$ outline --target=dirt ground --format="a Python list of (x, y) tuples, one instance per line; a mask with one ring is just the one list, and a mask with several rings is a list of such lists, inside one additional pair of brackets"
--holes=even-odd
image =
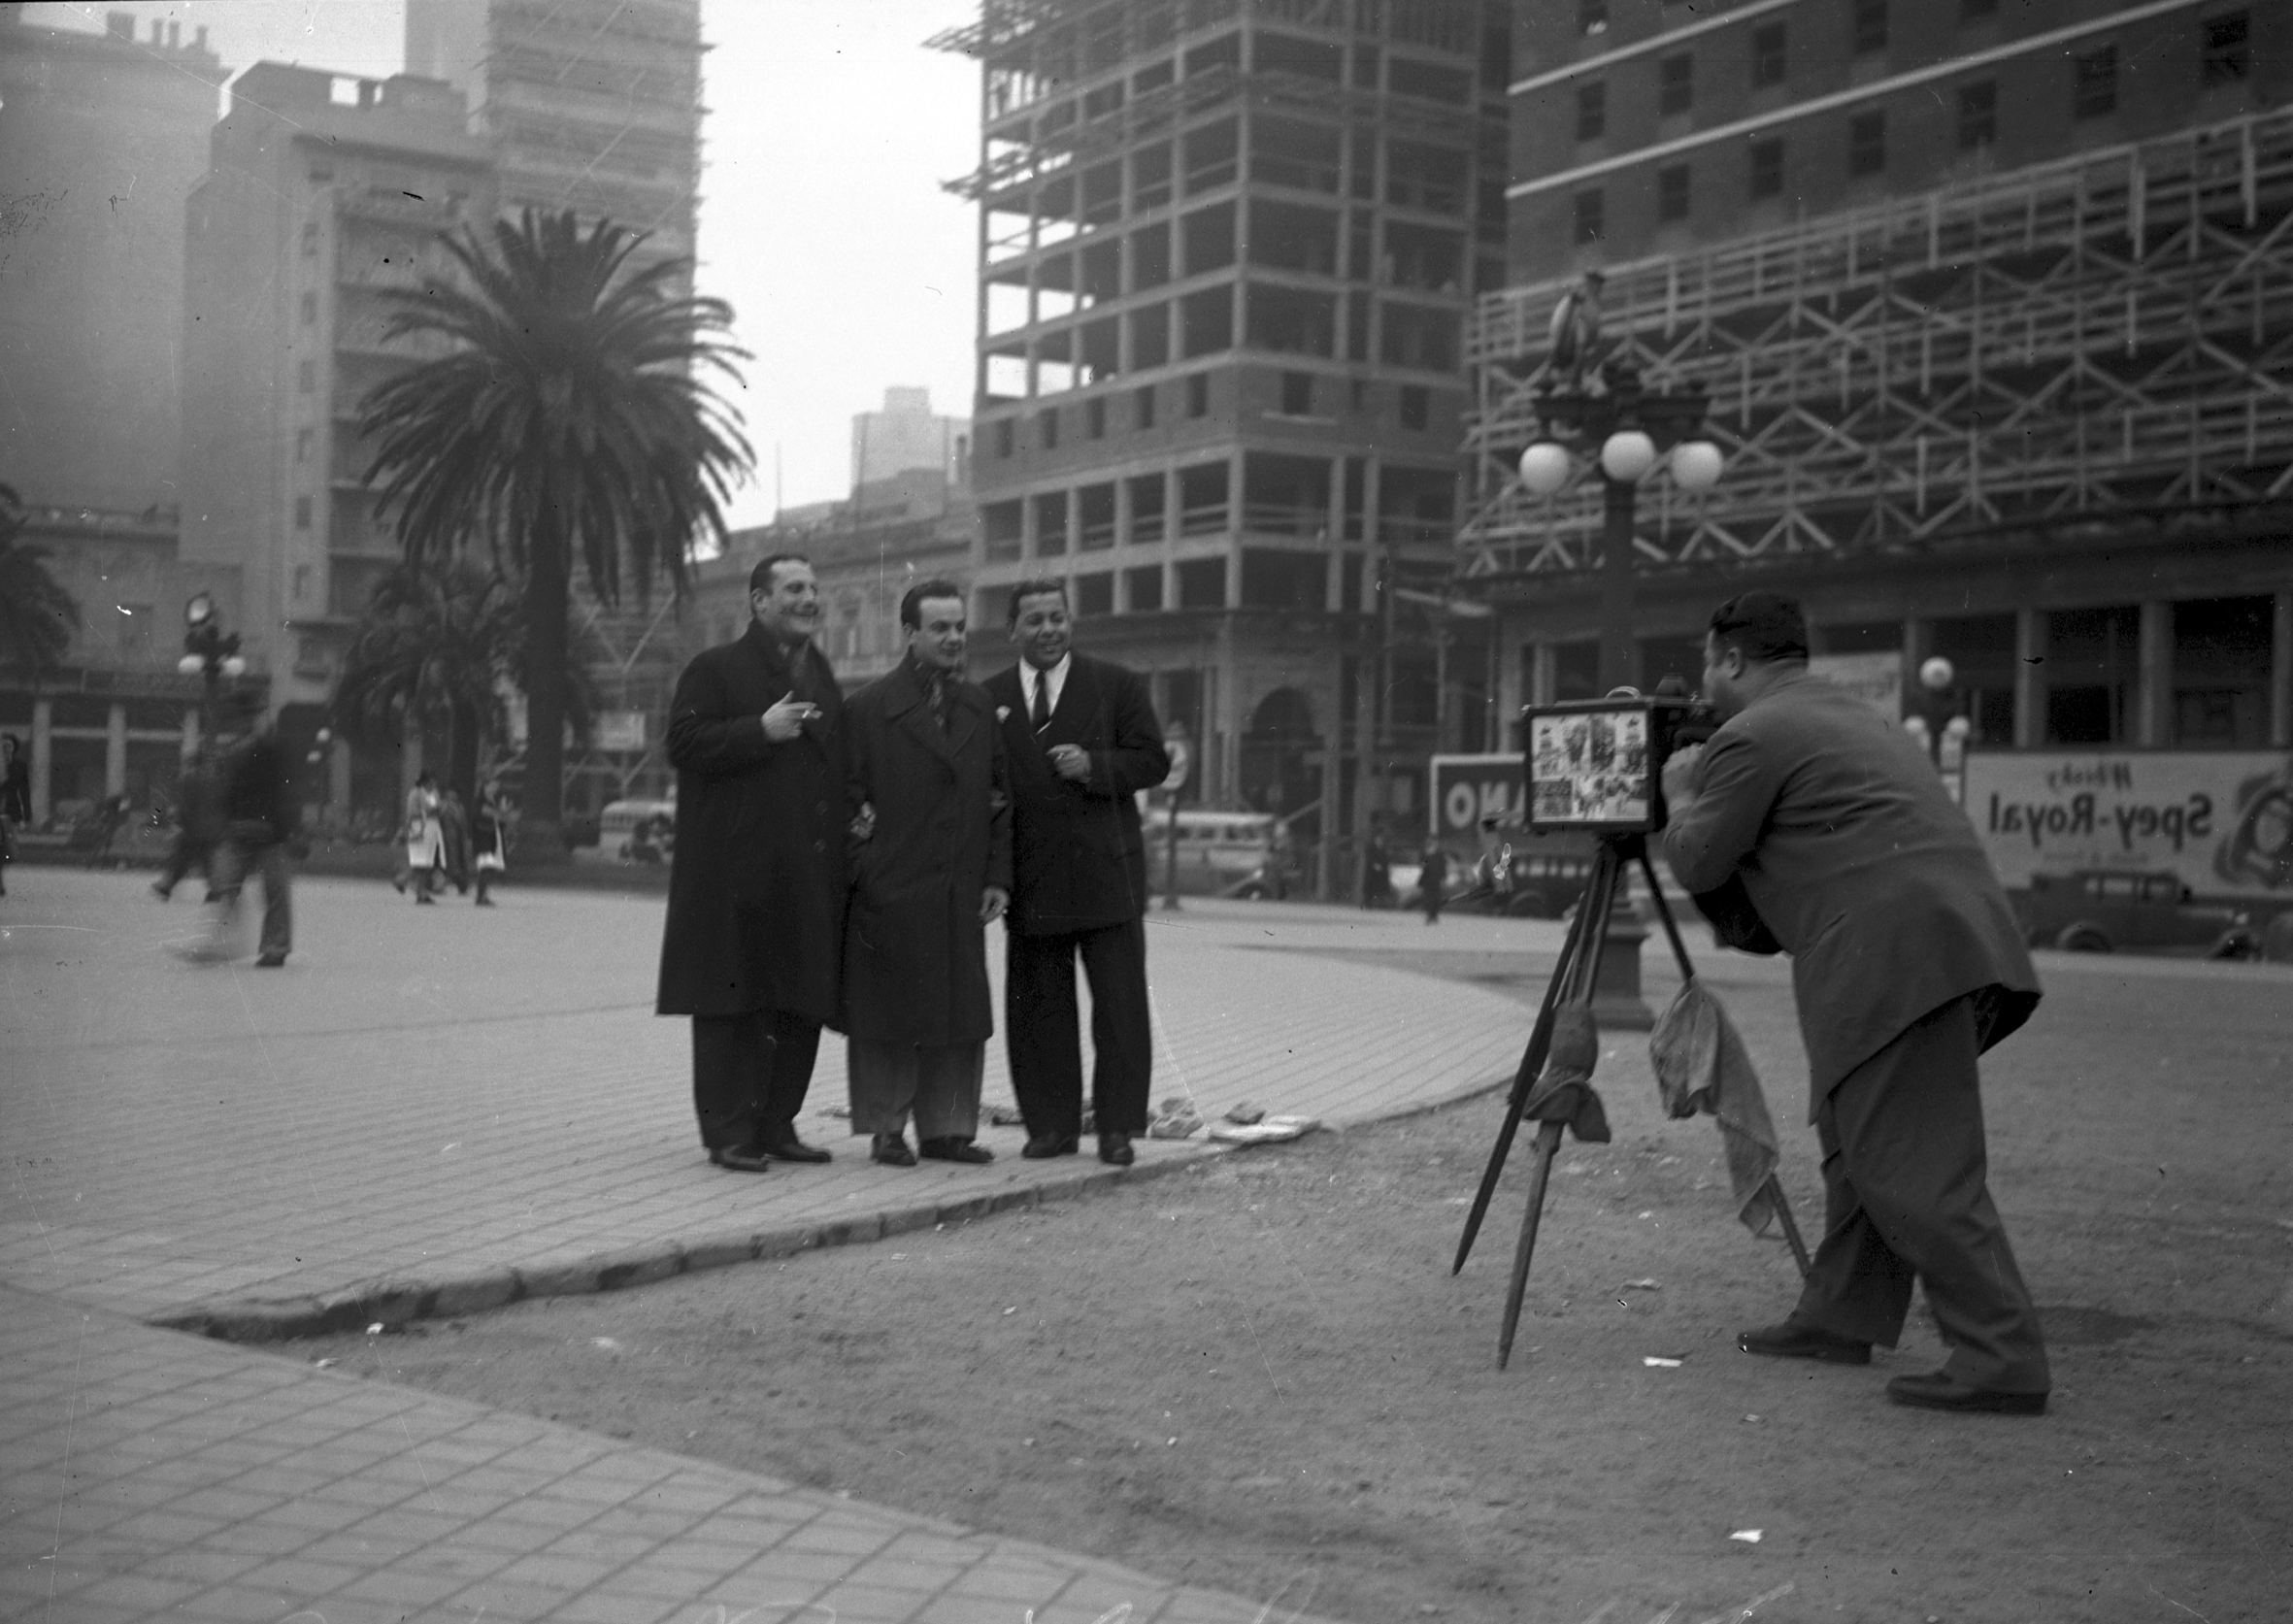
[[(2043, 1420), (1939, 1416), (1883, 1403), (1886, 1376), (1932, 1367), (1943, 1351), (1923, 1318), (1868, 1371), (1754, 1360), (1734, 1349), (1735, 1331), (1780, 1316), (1795, 1289), (1789, 1254), (1734, 1222), (1711, 1126), (1664, 1122), (1650, 1101), (1606, 1085), (1616, 1143), (1563, 1146), (1512, 1369), (1495, 1369), (1496, 1335), (1527, 1166), (1525, 1136), (1471, 1263), (1453, 1278), (1447, 1263), (1503, 1108), (1497, 1095), (1408, 1120), (1238, 1154), (1116, 1192), (887, 1242), (377, 1337), (298, 1343), (277, 1351), (1130, 1564), (1273, 1604), (1267, 1618), (1632, 1624), (1715, 1620), (2271, 1621), (2293, 1616), (2293, 976), (2276, 968), (2127, 964), (2052, 967), (2042, 1015), (1986, 1066), (1994, 1187), (2044, 1309), (2056, 1368), (2052, 1411)], [(1734, 960), (1708, 970), (1756, 1045), (1788, 1041), (1789, 1005), (1768, 969)], [(1798, 1127), (1804, 1073), (1768, 1079), (1804, 1227), (1820, 1227), (1811, 1131)], [(1430, 952), (1415, 968), (1541, 990), (1525, 963)]]

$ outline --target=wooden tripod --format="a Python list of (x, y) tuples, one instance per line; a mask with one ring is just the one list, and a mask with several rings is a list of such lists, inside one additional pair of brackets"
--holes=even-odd
[[(1684, 981), (1695, 975), (1685, 946), (1648, 858), (1645, 835), (1602, 835), (1594, 866), (1564, 944), (1511, 1091), (1507, 1114), (1470, 1210), (1451, 1270), (1460, 1272), (1473, 1246), (1529, 1101), (1548, 1057), (1557, 1010), (1565, 1003), (1591, 1004), (1612, 908), (1628, 863), (1637, 860)], [(1553, 1157), (1560, 1143), (1564, 1123), (1545, 1119), (1537, 1131), (1527, 1205), (1513, 1261), (1499, 1345), (1499, 1368), (1507, 1367), (1516, 1332)], [(1804, 1277), (1810, 1266), (1809, 1255), (1779, 1183), (1772, 1171), (1762, 1188)]]

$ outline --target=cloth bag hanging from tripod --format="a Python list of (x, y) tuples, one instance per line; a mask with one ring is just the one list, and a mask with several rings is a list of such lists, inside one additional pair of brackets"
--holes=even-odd
[(1649, 1036), (1650, 1060), (1668, 1116), (1680, 1120), (1704, 1110), (1717, 1120), (1739, 1219), (1756, 1236), (1765, 1234), (1775, 1216), (1765, 1188), (1779, 1160), (1779, 1147), (1760, 1080), (1744, 1043), (1719, 1001), (1693, 977), (1684, 983)]
[(1599, 1059), (1599, 1032), (1588, 1003), (1571, 1000), (1555, 1008), (1549, 1049), (1538, 1081), (1521, 1110), (1527, 1120), (1564, 1123), (1578, 1140), (1587, 1143), (1607, 1143), (1612, 1137), (1604, 1107), (1590, 1080)]

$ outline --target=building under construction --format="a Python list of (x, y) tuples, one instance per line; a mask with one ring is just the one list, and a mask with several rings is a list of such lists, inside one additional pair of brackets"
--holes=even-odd
[[(1296, 816), (1298, 837), (1356, 828), (1386, 757), (1422, 759), (1434, 737), (1437, 649), (1423, 618), (1440, 610), (1457, 518), (1462, 332), (1473, 293), (1501, 283), (1508, 8), (1460, 0), (987, 0), (977, 22), (935, 40), (982, 63), (981, 165), (954, 187), (980, 203), (980, 343), (972, 476), (981, 525), (974, 555), (975, 624), (1001, 627), (1012, 582), (1045, 575), (1068, 581), (1085, 646), (1151, 673), (1158, 709), (1204, 743), (1199, 794)], [(1411, 619), (1412, 652), (1380, 669), (1394, 615)], [(1426, 589), (1413, 600), (1381, 590), (1415, 573)]]
[(1547, 319), (1584, 269), (1604, 269), (1603, 336), (1656, 387), (1704, 389), (1726, 471), (1709, 495), (1689, 497), (1658, 474), (1640, 487), (1635, 537), (1639, 678), (1695, 674), (1700, 631), (1714, 602), (1752, 583), (1801, 594), (1822, 648), (1948, 655), (1977, 739), (1994, 744), (2284, 745), (2293, 740), (2293, 16), (2277, 7), (2100, 0), (2037, 8), (1765, 2), (1716, 14), (1619, 3), (1524, 10), (1516, 55), (1512, 261), (1517, 284), (1480, 302), (1471, 328), (1473, 501), (1460, 534), (1463, 575), (1505, 628), (1502, 707), (1595, 692), (1603, 502), (1596, 476), (1538, 499), (1513, 472), (1522, 448), (1546, 434)]

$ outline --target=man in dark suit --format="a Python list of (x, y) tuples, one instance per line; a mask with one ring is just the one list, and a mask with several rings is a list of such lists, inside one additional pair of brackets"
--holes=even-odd
[(846, 886), (845, 760), (842, 696), (826, 660), (811, 644), (820, 616), (817, 586), (809, 561), (784, 553), (761, 561), (749, 576), (750, 625), (738, 641), (700, 652), (681, 675), (671, 705), (667, 753), (679, 772), (676, 836), (656, 1011), (692, 1017), (695, 1102), (703, 1143), (715, 1166), (760, 1174), (771, 1159), (816, 1163), (830, 1156), (799, 1141), (793, 1123), (809, 1086), (821, 1025), (837, 1019)]
[(1674, 754), (1662, 776), (1671, 817), (1661, 845), (1674, 875), (1689, 892), (1713, 892), (1735, 876), (1781, 950), (1789, 952), (1825, 1177), (1828, 1226), (1795, 1310), (1780, 1324), (1742, 1335), (1748, 1352), (1865, 1365), (1873, 1342), (1895, 1345), (1917, 1277), (1951, 1351), (1941, 1371), (1890, 1380), (1890, 1400), (1930, 1409), (2042, 1414), (2050, 1378), (2040, 1325), (1988, 1188), (1976, 1056), (2028, 1019), (2041, 994), (2014, 917), (1974, 831), (1916, 745), (1862, 701), (1808, 674), (1805, 619), (1795, 600), (1755, 590), (1720, 606), (1709, 629), (1702, 694), (1727, 718), (1706, 745)]
[(984, 942), (985, 925), (1004, 911), (1011, 885), (1011, 827), (1001, 738), (986, 690), (962, 679), (967, 621), (963, 589), (945, 580), (927, 580), (907, 591), (899, 607), (908, 650), (898, 667), (854, 696), (847, 709), (847, 802), (857, 840), (843, 964), (853, 1132), (872, 1135), (872, 1159), (897, 1167), (916, 1164), (904, 1134), (912, 1112), (924, 1158), (986, 1164), (992, 1153), (976, 1143), (984, 1044), (993, 1028)]
[(1030, 1137), (1021, 1155), (1038, 1159), (1076, 1152), (1080, 1132), (1081, 1068), (1074, 965), (1080, 955), (1093, 1002), (1093, 1108), (1101, 1161), (1125, 1167), (1135, 1160), (1131, 1141), (1146, 1127), (1151, 1049), (1143, 919), (1147, 894), (1144, 843), (1135, 795), (1168, 777), (1169, 757), (1143, 679), (1118, 665), (1075, 653), (1065, 587), (1056, 580), (1036, 580), (1013, 587), (1008, 629), (1023, 659), (986, 681), (1003, 732), (1013, 803), (1014, 883), (1007, 927), (1006, 1035), (1014, 1088)]

